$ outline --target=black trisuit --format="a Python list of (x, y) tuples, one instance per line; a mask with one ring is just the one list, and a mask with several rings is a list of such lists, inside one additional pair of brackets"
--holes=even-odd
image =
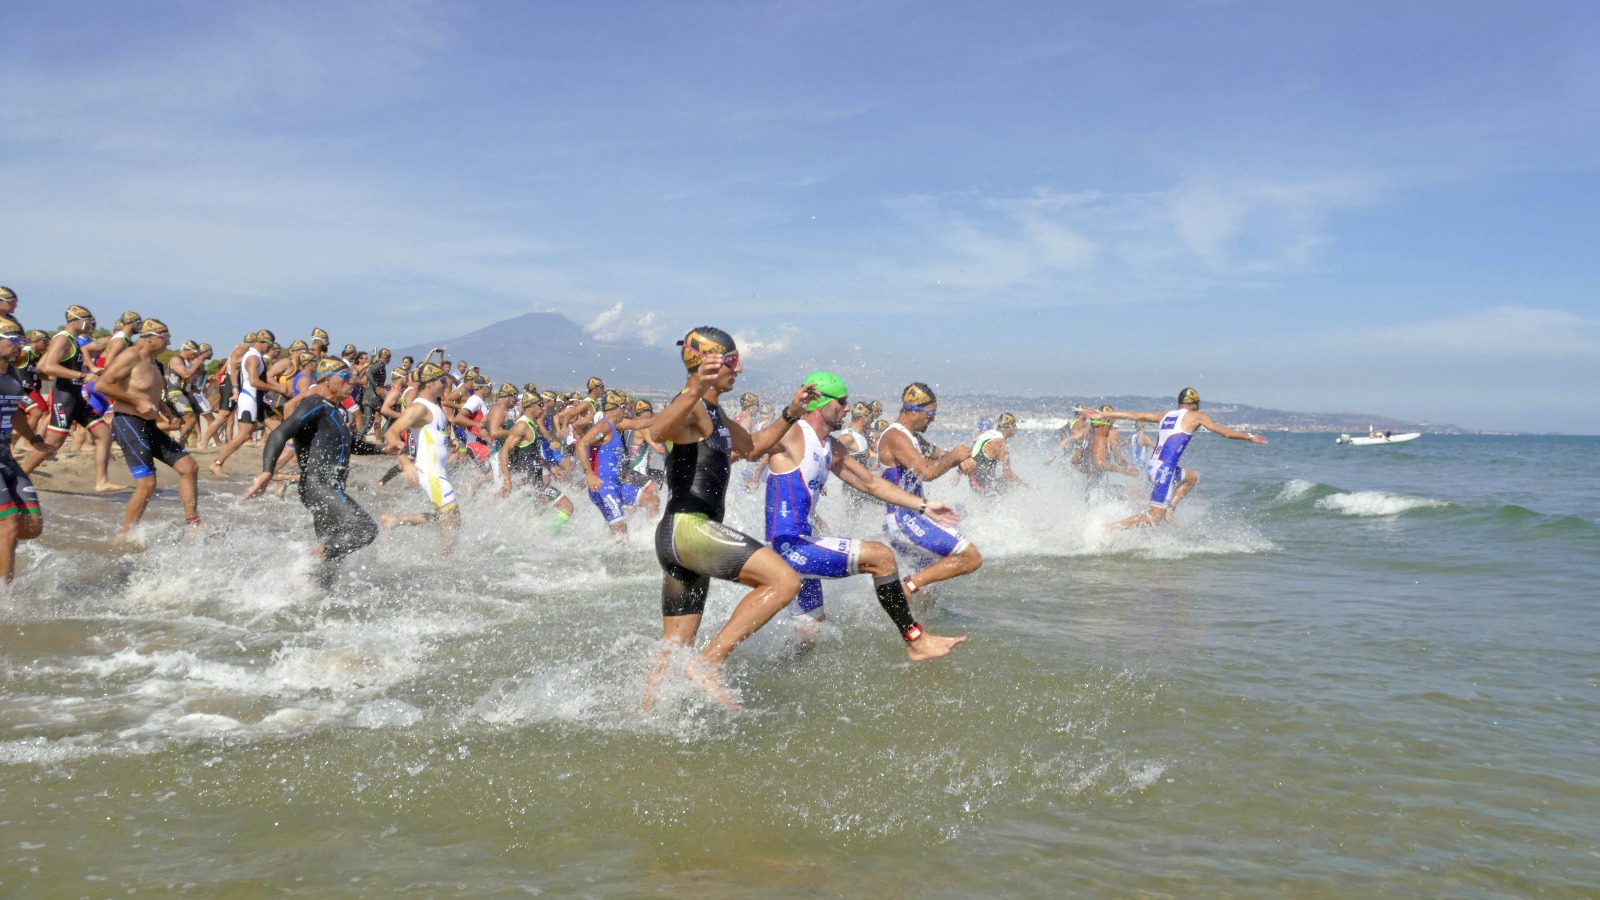
[[(324, 542), (324, 558), (329, 564), (373, 542), (378, 534), (378, 527), (372, 518), (348, 496), (345, 489), (351, 454), (375, 455), (383, 452), (379, 446), (355, 438), (345, 421), (344, 412), (319, 395), (304, 398), (293, 415), (266, 438), (263, 454), (263, 471), (272, 472), (287, 442), (293, 440), (301, 475), (298, 486), (301, 501), (312, 514), (315, 532)], [(324, 567), (324, 578), (331, 577), (332, 567)]]

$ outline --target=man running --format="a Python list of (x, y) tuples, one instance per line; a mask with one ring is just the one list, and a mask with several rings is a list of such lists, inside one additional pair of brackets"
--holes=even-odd
[(387, 429), (385, 437), (387, 452), (398, 454), (406, 448), (409, 431), (415, 429), (415, 465), (419, 485), (433, 506), (433, 513), (400, 516), (384, 515), (379, 520), (386, 531), (396, 525), (414, 525), (435, 522), (439, 525), (442, 544), (446, 554), (453, 549), (455, 533), (461, 523), (457, 499), (447, 471), (449, 451), (449, 423), (440, 403), (449, 383), (448, 369), (432, 363), (424, 363), (415, 370), (417, 393), (401, 415)]
[(692, 645), (701, 622), (712, 577), (736, 581), (750, 588), (720, 631), (687, 667), (684, 675), (719, 703), (737, 709), (739, 704), (725, 691), (719, 676), (720, 665), (740, 642), (750, 636), (796, 596), (801, 585), (797, 573), (773, 550), (722, 523), (733, 455), (757, 459), (771, 449), (818, 395), (814, 387), (802, 385), (777, 420), (754, 436), (726, 418), (717, 403), (743, 371), (734, 339), (721, 329), (704, 326), (691, 330), (679, 344), (688, 375), (684, 390), (657, 416), (650, 428), (652, 438), (671, 447), (667, 460), (668, 502), (656, 532), (656, 554), (664, 572), (662, 595), (663, 648), (647, 680), (643, 708), (651, 707), (674, 650)]
[(163, 372), (155, 357), (166, 348), (170, 340), (167, 327), (158, 320), (149, 319), (142, 322), (134, 343), (118, 355), (100, 379), (101, 390), (114, 404), (113, 432), (136, 483), (128, 504), (123, 527), (117, 543), (130, 543), (130, 532), (138, 523), (158, 485), (153, 463), (159, 459), (179, 475), (179, 490), (187, 525), (191, 531), (197, 531), (201, 522), (197, 508), (198, 467), (183, 447), (160, 427), (160, 417), (175, 419), (163, 398)]
[(26, 416), (15, 415), (27, 395), (27, 389), (14, 365), (26, 342), (26, 336), (19, 324), (7, 316), (0, 316), (0, 584), (10, 585), (14, 574), (16, 549), (19, 542), (38, 538), (43, 532), (43, 519), (35, 487), (13, 456), (11, 446), (14, 420), (17, 434), (34, 450), (48, 455), (54, 451), (35, 434)]
[[(925, 484), (958, 467), (969, 475), (975, 468), (969, 447), (963, 444), (943, 453), (922, 436), (937, 416), (938, 402), (930, 386), (916, 381), (902, 391), (902, 407), (897, 420), (886, 428), (877, 444), (881, 463), (885, 466), (881, 477), (921, 499)], [(907, 592), (914, 594), (930, 585), (976, 571), (982, 564), (981, 554), (961, 532), (905, 508), (889, 504), (883, 526), (890, 545), (901, 555), (924, 568), (904, 580)]]
[(1200, 396), (1194, 388), (1186, 387), (1177, 395), (1177, 408), (1167, 413), (1131, 412), (1112, 409), (1101, 411), (1100, 418), (1113, 421), (1119, 418), (1158, 424), (1157, 448), (1147, 470), (1154, 484), (1148, 511), (1108, 525), (1108, 530), (1153, 525), (1169, 519), (1170, 511), (1198, 483), (1198, 471), (1178, 467), (1179, 460), (1192, 436), (1202, 427), (1226, 438), (1267, 445), (1267, 440), (1260, 435), (1238, 431), (1219, 425), (1200, 411)]
[(374, 542), (379, 530), (373, 519), (346, 494), (350, 454), (381, 454), (384, 448), (356, 438), (345, 422), (343, 403), (348, 395), (352, 373), (347, 365), (335, 357), (318, 358), (313, 377), (315, 386), (301, 396), (291, 416), (264, 441), (263, 468), (244, 495), (246, 500), (260, 495), (270, 483), (285, 446), (292, 440), (300, 470), (298, 488), (301, 501), (311, 514), (314, 530), (322, 543), (314, 553), (323, 560), (317, 578), (324, 590), (330, 588), (342, 558)]
[(1027, 486), (1025, 482), (1012, 471), (1009, 450), (1009, 439), (1015, 436), (1017, 429), (1017, 420), (1014, 414), (1005, 412), (1000, 415), (995, 427), (981, 432), (974, 440), (972, 446), (973, 471), (969, 475), (970, 484), (974, 491), (985, 497), (997, 497), (1015, 485)]
[(266, 401), (267, 394), (275, 388), (265, 379), (268, 366), (265, 355), (276, 342), (273, 332), (263, 329), (250, 335), (238, 362), (237, 376), (236, 419), (238, 426), (233, 437), (219, 452), (208, 468), (214, 475), (221, 475), (225, 461), (254, 435), (265, 422), (269, 412)]
[(66, 324), (52, 339), (38, 363), (38, 371), (44, 377), (54, 379), (51, 395), (51, 419), (43, 441), (51, 451), (34, 450), (22, 463), (22, 473), (29, 475), (64, 443), (74, 425), (85, 427), (93, 438), (96, 477), (95, 491), (105, 493), (127, 491), (127, 486), (111, 482), (108, 471), (111, 445), (111, 429), (102, 417), (94, 413), (84, 396), (83, 387), (87, 368), (80, 338), (86, 338), (92, 333), (95, 322), (93, 314), (84, 307), (75, 305), (66, 310)]
[[(831, 436), (849, 414), (848, 388), (836, 374), (818, 371), (806, 377), (804, 384), (817, 390), (796, 427), (789, 429), (769, 455), (769, 472), (766, 479), (766, 540), (803, 577), (799, 593), (789, 606), (791, 615), (819, 622), (825, 618), (821, 578), (841, 578), (862, 573), (871, 574), (878, 601), (904, 638), (909, 657), (915, 662), (946, 655), (967, 638), (945, 638), (925, 632), (913, 617), (893, 552), (883, 542), (812, 536), (814, 504), (832, 472), (847, 484), (892, 506), (911, 510), (945, 526), (953, 526), (960, 517), (948, 504), (927, 501), (871, 474), (847, 452), (839, 440)], [(800, 640), (809, 647), (814, 641), (808, 632)]]
[(651, 420), (630, 418), (629, 399), (621, 390), (606, 390), (601, 401), (601, 414), (577, 441), (576, 455), (583, 470), (589, 497), (606, 521), (613, 535), (620, 536), (627, 533), (625, 518), (628, 509), (643, 505), (652, 519), (660, 508), (653, 484), (642, 487), (623, 482), (623, 472), (629, 456), (622, 432), (649, 424)]

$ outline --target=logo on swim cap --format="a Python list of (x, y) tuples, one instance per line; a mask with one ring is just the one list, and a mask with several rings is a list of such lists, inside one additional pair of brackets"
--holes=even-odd
[(93, 314), (87, 308), (77, 305), (72, 305), (66, 311), (66, 318), (69, 322), (73, 321), (84, 320), (93, 318)]
[(517, 396), (519, 392), (517, 386), (508, 382), (502, 385), (498, 392), (497, 397), (503, 399)]
[(344, 347), (341, 353), (342, 356), (350, 356), (357, 353), (357, 347), (352, 343), (347, 343)]
[(874, 400), (869, 403), (870, 412), (874, 417), (881, 416), (883, 411), (882, 401)]
[(592, 392), (598, 389), (604, 389), (605, 387), (603, 380), (598, 377), (590, 377), (586, 383), (586, 390)]
[(741, 409), (748, 409), (759, 405), (759, 397), (755, 393), (747, 391), (741, 396), (740, 401)]
[(263, 329), (255, 333), (254, 338), (254, 342), (276, 343), (276, 338), (274, 333), (268, 329)]
[(16, 293), (8, 287), (0, 286), (0, 301), (14, 301), (18, 299)]
[(690, 331), (678, 344), (682, 348), (681, 358), (687, 370), (691, 372), (697, 370), (708, 358), (738, 353), (732, 336), (717, 327), (701, 326)]
[(810, 401), (806, 407), (807, 411), (815, 411), (834, 401), (845, 401), (848, 396), (848, 389), (844, 380), (835, 374), (823, 371), (816, 371), (807, 376), (803, 382), (803, 386), (807, 385), (815, 387), (819, 393), (818, 397)]
[(523, 388), (524, 393), (538, 395), (540, 392), (535, 383), (529, 381)]
[(296, 339), (285, 349), (292, 354), (310, 349), (308, 345), (304, 340)]
[(333, 377), (342, 375), (348, 380), (350, 373), (349, 366), (341, 359), (334, 357), (327, 357), (317, 358), (310, 350), (301, 351), (308, 361), (316, 359), (316, 366), (313, 372), (313, 381), (321, 382)]
[(930, 387), (921, 382), (914, 382), (905, 388), (901, 396), (903, 405), (910, 406), (925, 406), (937, 402), (936, 396)]
[(634, 403), (632, 412), (636, 416), (645, 415), (653, 412), (653, 406), (648, 400), (642, 399), (638, 399)]
[(1017, 417), (1011, 413), (1007, 412), (1000, 415), (997, 426), (1001, 431), (1010, 428), (1016, 428), (1017, 424)]
[(191, 352), (198, 353), (200, 350), (199, 344), (192, 340), (187, 340), (180, 346), (180, 352)]
[(424, 362), (415, 371), (414, 380), (420, 385), (424, 385), (442, 378), (448, 374), (447, 370), (436, 364), (429, 362)]
[(42, 340), (49, 340), (49, 335), (45, 331), (37, 329), (27, 331), (26, 338), (29, 343)]
[(857, 402), (852, 409), (851, 413), (853, 417), (862, 418), (870, 417), (871, 413), (871, 407), (865, 402)]
[(603, 400), (602, 409), (608, 411), (622, 407), (626, 407), (629, 402), (629, 398), (627, 394), (620, 390), (612, 389), (606, 391)]
[(116, 321), (117, 327), (136, 326), (144, 319), (139, 313), (131, 311), (125, 311)]
[(14, 320), (8, 317), (0, 316), (0, 336), (8, 337), (23, 337), (23, 330), (19, 324)]
[(317, 360), (317, 356), (308, 349), (301, 349), (293, 352), (291, 357), (294, 368), (300, 369)]
[(151, 318), (143, 321), (138, 333), (138, 337), (167, 336), (169, 333), (169, 329), (165, 324), (156, 319)]
[(1177, 401), (1178, 405), (1193, 405), (1198, 407), (1200, 403), (1200, 396), (1197, 390), (1191, 387), (1185, 387), (1178, 395)]
[(213, 347), (208, 343), (202, 343), (198, 347), (199, 352), (204, 353), (213, 352)]
[(313, 341), (320, 341), (327, 342), (329, 338), (328, 332), (320, 328), (314, 328), (311, 334)]

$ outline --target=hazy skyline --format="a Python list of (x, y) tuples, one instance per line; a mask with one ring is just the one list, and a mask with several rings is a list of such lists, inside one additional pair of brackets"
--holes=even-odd
[(959, 393), (1168, 395), (1187, 383), (1216, 398), (1281, 409), (1364, 412), (1485, 428), (1596, 433), (1589, 385), (1572, 376), (1600, 365), (1596, 196), (1600, 196), (1600, 11), (1582, 3), (1267, 4), (1242, 2), (938, 4), (859, 2), (627, 3), (11, 4), (0, 11), (7, 52), (0, 59), (0, 283), (17, 289), (26, 326), (52, 326), (71, 302), (91, 306), (105, 322), (127, 307), (165, 319), (176, 335), (225, 344), (263, 325), (292, 338), (324, 326), (338, 342), (398, 346), (461, 334), (536, 308), (659, 342), (670, 366), (670, 342), (695, 323), (717, 323), (743, 336), (752, 365), (864, 365), (891, 381), (929, 380)]

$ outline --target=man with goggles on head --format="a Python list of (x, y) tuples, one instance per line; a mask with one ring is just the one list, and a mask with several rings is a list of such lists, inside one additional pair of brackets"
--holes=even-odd
[(198, 466), (183, 447), (162, 428), (162, 419), (178, 422), (164, 396), (164, 376), (156, 357), (168, 347), (170, 336), (167, 327), (155, 318), (142, 321), (132, 345), (118, 355), (100, 379), (100, 389), (114, 404), (113, 433), (137, 482), (129, 501), (119, 543), (131, 543), (131, 530), (137, 525), (157, 487), (154, 463), (158, 458), (179, 475), (179, 491), (189, 529), (198, 532), (200, 523), (197, 507)]
[(29, 475), (64, 443), (74, 425), (86, 428), (95, 442), (94, 453), (96, 477), (95, 491), (106, 493), (127, 490), (127, 486), (111, 482), (108, 471), (111, 446), (111, 429), (102, 417), (93, 411), (84, 395), (83, 388), (87, 370), (85, 351), (92, 352), (95, 346), (91, 338), (95, 325), (94, 315), (84, 307), (75, 305), (66, 310), (66, 325), (54, 335), (38, 363), (38, 370), (42, 377), (54, 379), (51, 397), (51, 415), (43, 441), (51, 451), (34, 450), (22, 464), (22, 472)]
[[(883, 478), (921, 499), (925, 484), (958, 467), (969, 475), (975, 467), (969, 446), (961, 445), (943, 453), (922, 436), (937, 415), (939, 405), (932, 389), (923, 382), (914, 382), (902, 391), (902, 408), (896, 421), (888, 426), (877, 443)], [(894, 505), (888, 505), (883, 529), (896, 553), (921, 570), (905, 579), (906, 592), (914, 594), (926, 586), (976, 571), (982, 564), (981, 554), (961, 532), (917, 512)]]
[(832, 435), (850, 413), (846, 383), (832, 372), (813, 372), (803, 383), (816, 389), (819, 396), (809, 401), (795, 428), (789, 429), (769, 454), (770, 464), (766, 480), (766, 541), (802, 578), (799, 594), (789, 605), (791, 615), (809, 620), (800, 640), (809, 647), (814, 643), (815, 623), (825, 618), (821, 578), (841, 578), (863, 573), (871, 575), (878, 601), (899, 630), (913, 662), (945, 656), (967, 638), (946, 638), (925, 632), (913, 617), (892, 550), (882, 542), (812, 536), (815, 502), (831, 474), (837, 474), (846, 484), (895, 508), (902, 508), (952, 527), (960, 517), (948, 504), (928, 501), (868, 472)]

